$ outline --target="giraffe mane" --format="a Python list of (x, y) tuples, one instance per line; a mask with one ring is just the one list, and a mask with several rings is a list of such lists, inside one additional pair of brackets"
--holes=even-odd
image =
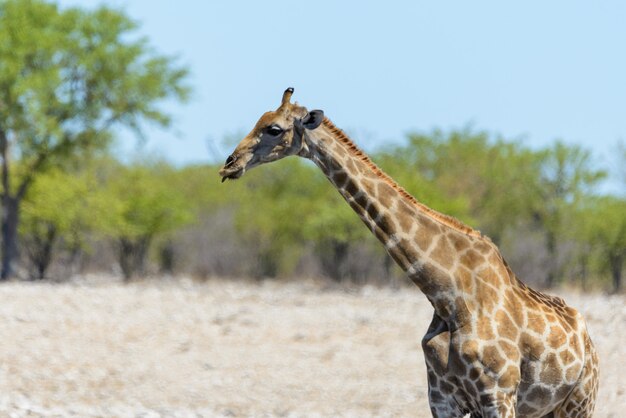
[(412, 203), (417, 209), (426, 214), (435, 220), (447, 226), (466, 234), (479, 237), (484, 237), (479, 231), (472, 228), (453, 217), (439, 212), (431, 208), (420, 202), (383, 171), (340, 129), (335, 126), (329, 118), (325, 117), (322, 124), (331, 132), (338, 141), (345, 145), (347, 150), (366, 164), (375, 174)]

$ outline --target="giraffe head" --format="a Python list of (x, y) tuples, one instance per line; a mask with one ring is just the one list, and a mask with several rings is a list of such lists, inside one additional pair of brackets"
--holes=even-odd
[(252, 130), (237, 146), (233, 152), (227, 159), (224, 165), (219, 171), (222, 181), (239, 178), (247, 171), (256, 166), (277, 160), (290, 155), (301, 154), (306, 147), (304, 139), (305, 131), (317, 128), (322, 122), (325, 114), (320, 110), (307, 111), (305, 107), (290, 103), (290, 99), (293, 93), (293, 88), (287, 88), (283, 95), (281, 105), (274, 111), (267, 112), (261, 117)]

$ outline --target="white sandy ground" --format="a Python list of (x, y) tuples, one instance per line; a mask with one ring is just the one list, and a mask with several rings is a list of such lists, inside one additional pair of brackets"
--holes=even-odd
[[(60, 284), (5, 283), (0, 285), (0, 417), (74, 416), (79, 417), (207, 417), (219, 416), (354, 417), (425, 417), (429, 416), (425, 372), (420, 342), (432, 315), (431, 306), (416, 289), (391, 290), (366, 287), (359, 290), (325, 289), (311, 282), (285, 284), (274, 282), (260, 284), (220, 281), (196, 284), (188, 280), (145, 282), (129, 285), (102, 280), (81, 279), (72, 283)], [(585, 315), (601, 359), (601, 383), (596, 417), (621, 417), (626, 415), (626, 296), (561, 294)]]

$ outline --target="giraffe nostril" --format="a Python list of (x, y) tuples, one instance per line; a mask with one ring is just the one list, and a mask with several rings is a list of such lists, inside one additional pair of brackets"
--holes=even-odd
[(232, 155), (230, 155), (227, 159), (225, 163), (225, 167), (227, 167), (232, 164), (236, 161), (236, 157), (235, 157)]

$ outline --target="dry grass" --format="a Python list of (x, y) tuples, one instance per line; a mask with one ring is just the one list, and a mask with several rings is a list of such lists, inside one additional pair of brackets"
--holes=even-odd
[[(203, 284), (158, 281), (126, 285), (99, 280), (56, 285), (21, 283), (0, 284), (0, 416), (191, 416), (428, 416), (425, 373), (420, 343), (433, 311), (418, 290), (404, 289), (397, 291), (366, 287), (357, 291), (325, 290), (311, 282), (286, 284), (213, 281)], [(626, 297), (565, 294), (565, 299), (585, 313), (601, 358), (602, 380), (596, 417), (621, 417), (626, 400), (624, 379), (626, 351)]]

